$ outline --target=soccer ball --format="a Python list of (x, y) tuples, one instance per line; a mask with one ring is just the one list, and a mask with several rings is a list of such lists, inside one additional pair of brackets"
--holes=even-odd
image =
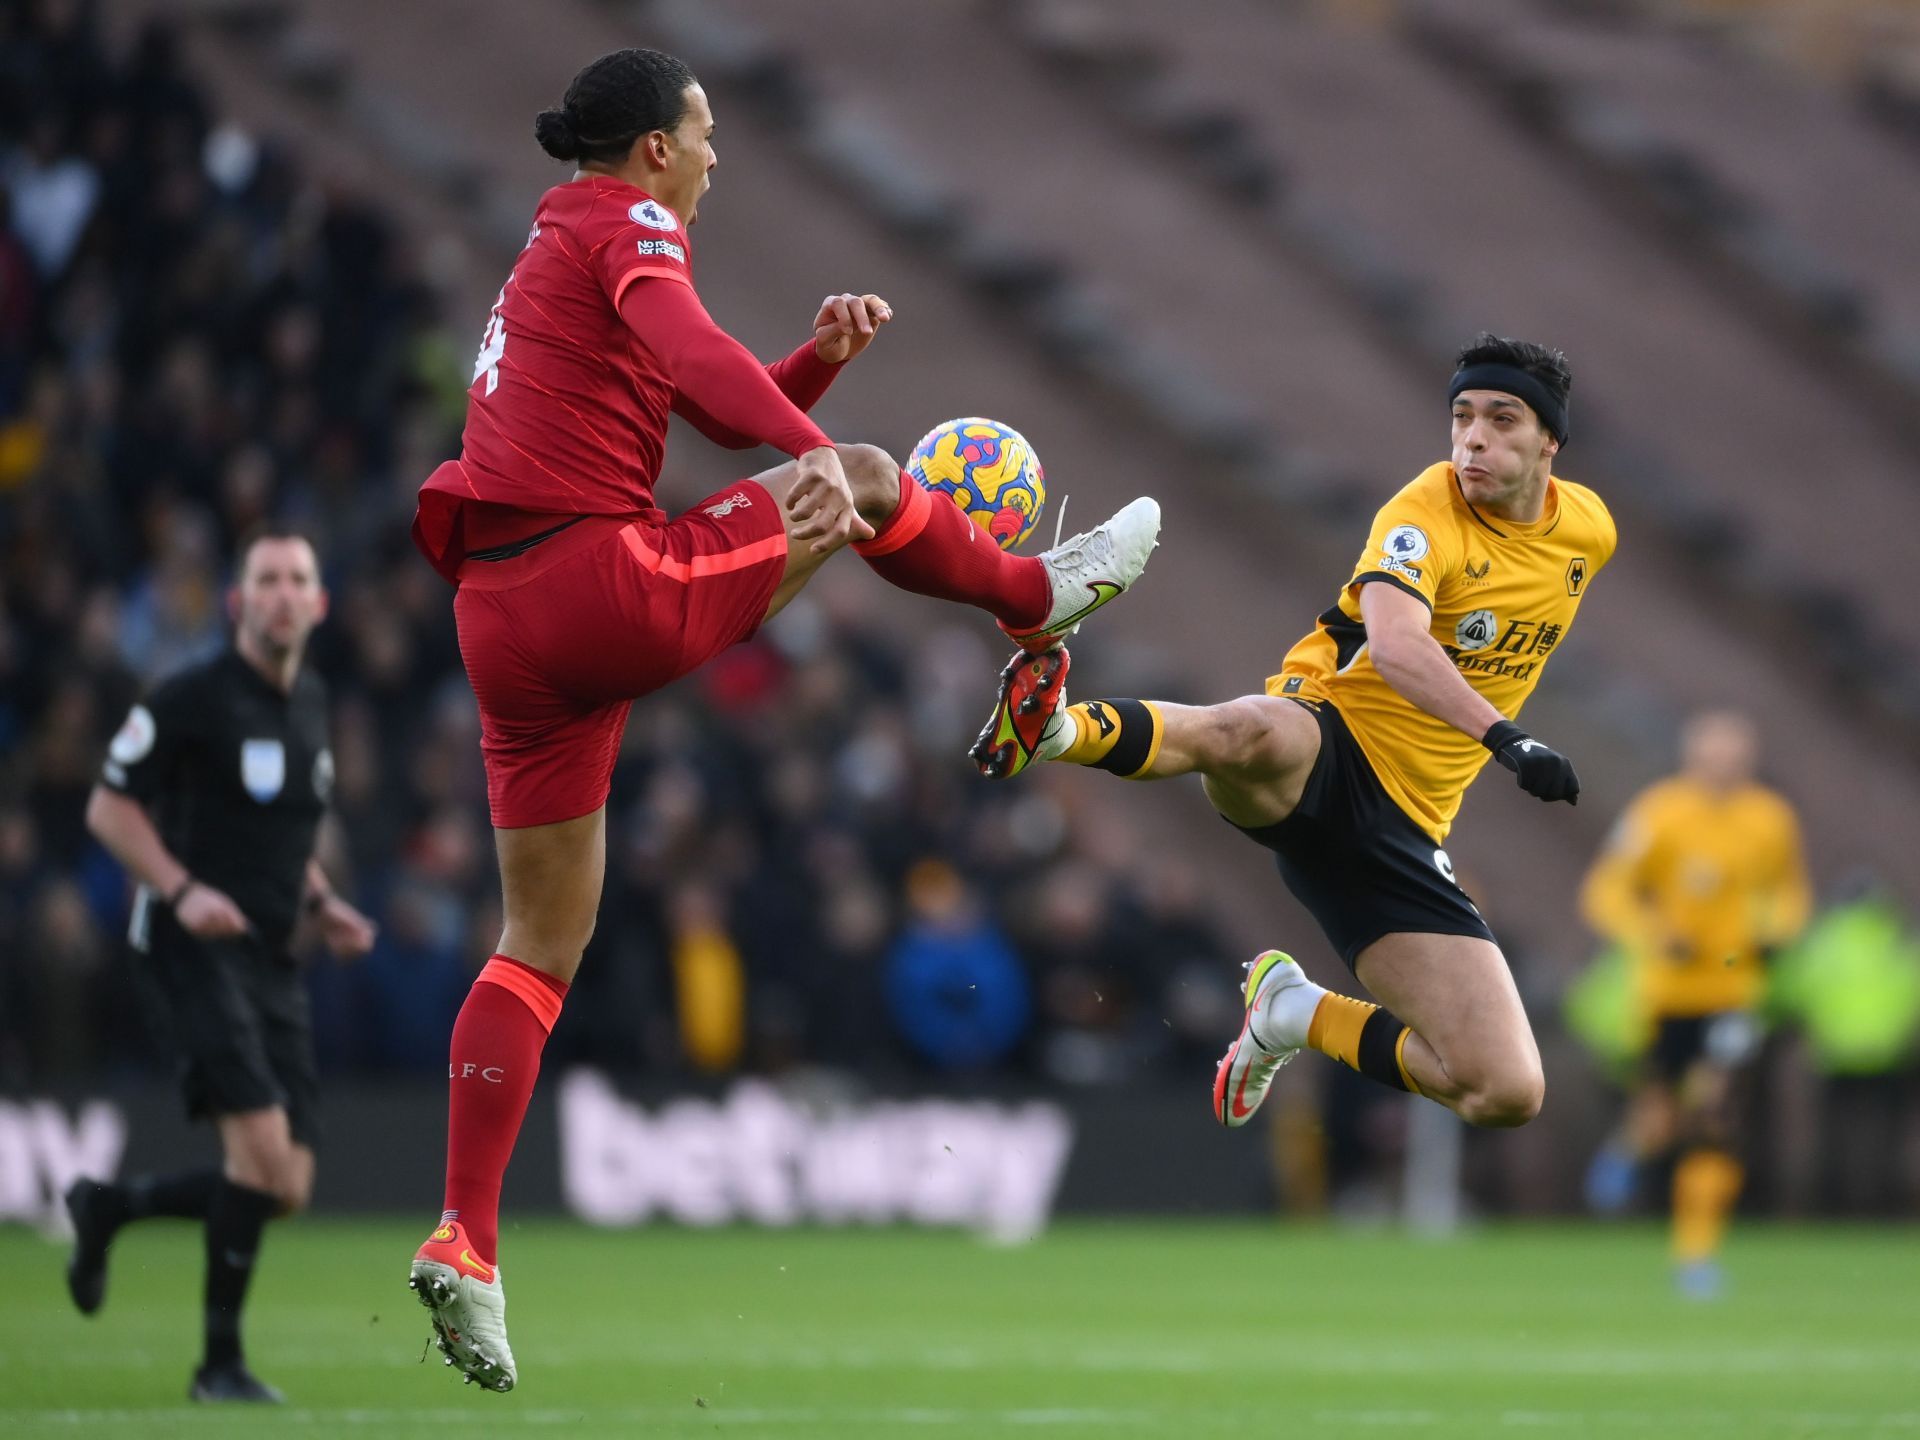
[(1044, 470), (1033, 448), (1017, 431), (994, 420), (974, 417), (951, 420), (934, 428), (916, 445), (904, 468), (928, 490), (946, 495), (1004, 550), (1012, 550), (1027, 538), (1038, 522), (1045, 503)]

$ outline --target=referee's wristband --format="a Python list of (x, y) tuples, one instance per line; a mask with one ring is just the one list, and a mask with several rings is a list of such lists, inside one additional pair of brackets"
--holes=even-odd
[(174, 909), (187, 893), (197, 882), (193, 875), (188, 875), (175, 888), (171, 894), (162, 897), (164, 904), (170, 909)]

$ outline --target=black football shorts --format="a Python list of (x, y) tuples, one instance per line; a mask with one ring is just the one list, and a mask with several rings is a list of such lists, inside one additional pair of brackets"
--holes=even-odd
[(309, 998), (301, 972), (282, 947), (254, 939), (204, 941), (185, 932), (167, 912), (153, 915), (147, 952), (133, 956), (134, 964), (147, 972), (164, 1006), (164, 1027), (179, 1058), (186, 1108), (191, 1117), (231, 1115), (276, 1106), (286, 1108), (293, 1138), (312, 1147), (318, 1139), (318, 1080), (312, 1042)]
[(1730, 1071), (1739, 1071), (1757, 1057), (1763, 1032), (1756, 1018), (1750, 1012), (1734, 1010), (1691, 1016), (1667, 1016), (1659, 1019), (1644, 1058), (1645, 1069), (1652, 1078), (1667, 1085), (1678, 1085), (1697, 1064), (1705, 1063)]
[(1298, 806), (1283, 822), (1255, 829), (1235, 827), (1273, 852), (1286, 886), (1311, 913), (1350, 970), (1365, 947), (1389, 933), (1422, 933), (1473, 936), (1493, 941), (1493, 933), (1455, 879), (1448, 855), (1390, 798), (1335, 705), (1293, 699), (1318, 719), (1321, 746)]

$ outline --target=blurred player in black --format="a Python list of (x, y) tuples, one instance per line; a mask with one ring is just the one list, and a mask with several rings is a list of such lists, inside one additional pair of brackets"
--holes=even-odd
[(75, 1304), (89, 1315), (103, 1302), (108, 1245), (121, 1224), (157, 1215), (203, 1219), (206, 1239), (205, 1351), (189, 1392), (193, 1400), (279, 1401), (282, 1396), (249, 1373), (242, 1355), (239, 1318), (265, 1221), (304, 1208), (313, 1182), (317, 1089), (305, 986), (288, 946), (303, 912), (337, 956), (358, 957), (374, 942), (373, 924), (332, 890), (313, 853), (332, 780), (324, 686), (300, 667), (309, 635), (328, 609), (314, 550), (305, 538), (274, 531), (245, 544), (228, 606), (236, 627), (233, 647), (164, 681), (126, 717), (86, 809), (88, 827), (139, 882), (128, 938), (161, 996), (179, 1054), (189, 1114), (211, 1116), (219, 1130), (225, 1167), (109, 1184), (78, 1180), (65, 1197), (77, 1236), (67, 1275)]

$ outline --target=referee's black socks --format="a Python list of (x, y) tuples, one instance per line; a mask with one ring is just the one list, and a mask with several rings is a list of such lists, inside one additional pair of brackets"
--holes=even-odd
[(207, 1265), (205, 1297), (205, 1368), (235, 1364), (241, 1359), (240, 1316), (265, 1225), (280, 1208), (280, 1200), (272, 1194), (233, 1183), (222, 1176), (212, 1198), (205, 1229)]
[(210, 1212), (214, 1198), (223, 1181), (221, 1170), (210, 1168), (165, 1176), (142, 1176), (115, 1187), (120, 1208), (119, 1223), (157, 1217), (205, 1219)]

